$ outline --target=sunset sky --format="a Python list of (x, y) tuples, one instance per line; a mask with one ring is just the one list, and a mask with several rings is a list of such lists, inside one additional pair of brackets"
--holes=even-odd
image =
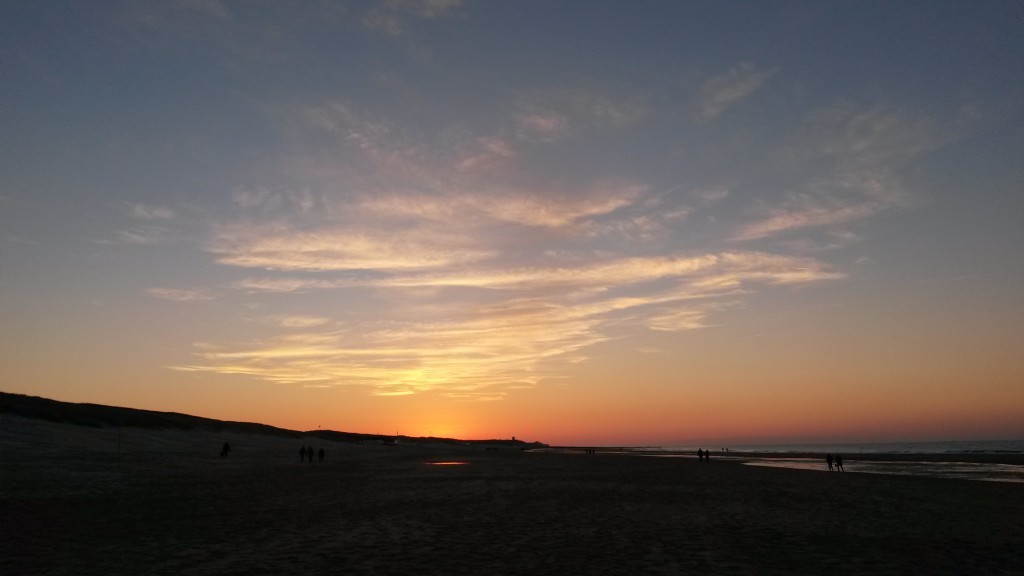
[(1024, 5), (1020, 2), (903, 2), (463, 1), (459, 0), (305, 1), (0, 2), (0, 390), (48, 397), (264, 423), (293, 429), (533, 440), (557, 444), (689, 445), (764, 442), (1024, 438)]

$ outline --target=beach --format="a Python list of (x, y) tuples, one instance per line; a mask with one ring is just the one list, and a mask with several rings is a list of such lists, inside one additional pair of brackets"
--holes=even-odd
[[(268, 435), (186, 430), (92, 428), (0, 415), (1, 574), (686, 574), (1024, 574), (1024, 485), (1009, 483), (756, 467), (730, 462), (603, 453), (541, 452), (446, 445), (360, 444)], [(308, 445), (325, 451), (325, 462), (300, 461), (299, 448)], [(233, 448), (226, 459), (217, 455), (225, 441)]]

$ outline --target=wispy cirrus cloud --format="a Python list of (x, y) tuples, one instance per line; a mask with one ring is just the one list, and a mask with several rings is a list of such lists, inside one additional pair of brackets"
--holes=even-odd
[[(134, 222), (126, 229), (115, 232), (115, 237), (96, 240), (100, 244), (154, 245), (164, 243), (173, 237), (173, 233), (167, 223), (176, 218), (178, 214), (171, 208), (140, 203), (132, 203), (127, 206), (127, 212)], [(139, 224), (138, 220), (144, 221)]]
[(746, 281), (755, 281), (770, 284), (786, 284), (805, 283), (842, 278), (841, 274), (830, 271), (824, 264), (809, 259), (758, 252), (725, 252), (686, 257), (665, 256), (611, 259), (585, 263), (577, 262), (560, 266), (501, 269), (467, 269), (458, 272), (408, 273), (383, 277), (353, 277), (336, 279), (287, 277), (269, 278), (249, 278), (235, 284), (236, 288), (254, 291), (285, 292), (350, 288), (364, 286), (384, 288), (450, 287), (465, 287), (510, 290), (549, 290), (555, 288), (577, 291), (606, 291), (616, 288), (670, 278), (686, 279), (692, 287), (736, 285)]
[[(532, 386), (541, 379), (556, 376), (562, 363), (586, 359), (585, 348), (611, 338), (611, 328), (624, 326), (661, 331), (691, 330), (707, 326), (707, 315), (740, 299), (745, 291), (759, 285), (802, 285), (841, 277), (819, 261), (754, 252), (733, 252), (693, 256), (610, 259), (595, 258), (585, 263), (565, 261), (545, 268), (498, 269), (478, 268), (417, 273), (409, 271), (385, 277), (370, 275), (332, 279), (273, 278), (251, 279), (236, 286), (247, 291), (303, 292), (372, 290), (390, 302), (390, 312), (361, 315), (349, 310), (343, 330), (308, 332), (197, 351), (198, 362), (178, 369), (216, 373), (246, 374), (273, 381), (309, 385), (366, 386), (376, 394), (406, 394), (430, 390), (455, 397), (493, 399), (506, 393), (510, 386)], [(448, 290), (473, 290), (453, 306)]]
[(487, 399), (503, 396), (511, 386), (534, 386), (544, 373), (538, 365), (545, 357), (556, 356), (594, 343), (577, 336), (586, 329), (580, 322), (552, 319), (550, 308), (518, 315), (515, 319), (470, 317), (457, 321), (386, 323), (367, 324), (349, 332), (307, 332), (252, 342), (249, 348), (226, 349), (203, 345), (197, 355), (201, 363), (175, 367), (180, 370), (229, 374), (246, 374), (274, 382), (313, 385), (365, 386), (378, 395), (399, 395), (433, 391), (460, 398)]
[(287, 314), (285, 315), (278, 315), (268, 316), (260, 319), (261, 322), (279, 327), (293, 329), (303, 329), (314, 328), (328, 324), (332, 321), (326, 317), (303, 315)]
[(420, 194), (399, 194), (367, 198), (359, 203), (357, 210), (382, 217), (397, 218), (410, 217), (418, 220), (455, 226), (477, 223), (506, 223), (532, 227), (555, 228), (567, 227), (593, 217), (606, 215), (633, 204), (645, 194), (645, 187), (632, 184), (598, 185), (585, 190), (575, 190), (570, 193), (554, 190), (493, 189), (491, 195), (460, 193), (429, 196)]
[(710, 188), (696, 190), (692, 194), (697, 200), (699, 202), (704, 205), (711, 205), (716, 204), (727, 198), (730, 194), (730, 190), (727, 188), (719, 186)]
[(342, 3), (325, 0), (311, 0), (300, 7), (288, 7), (272, 3), (243, 5), (219, 0), (168, 0), (157, 2), (135, 2), (118, 5), (119, 23), (128, 30), (133, 40), (146, 47), (177, 53), (186, 45), (211, 56), (210, 61), (220, 64), (233, 59), (235, 67), (242, 62), (277, 62), (292, 40), (305, 34), (310, 24), (342, 26), (349, 21), (356, 22)]
[(516, 138), (528, 142), (554, 142), (579, 133), (605, 129), (619, 129), (637, 124), (649, 114), (649, 109), (639, 97), (627, 95), (612, 96), (589, 89), (552, 89), (536, 91), (522, 95), (517, 106), (518, 110), (513, 116)]
[(368, 229), (353, 231), (342, 228), (324, 227), (311, 231), (295, 230), (285, 225), (273, 224), (233, 224), (219, 227), (209, 246), (209, 251), (215, 254), (219, 263), (242, 267), (284, 270), (388, 270), (435, 267), (474, 262), (489, 256), (491, 252), (473, 248), (463, 236), (439, 230), (386, 231)]
[(209, 301), (217, 298), (216, 294), (211, 290), (203, 288), (197, 289), (150, 288), (146, 292), (152, 296), (157, 298), (182, 302), (188, 302)]
[(486, 391), (487, 396), (512, 384), (534, 384), (538, 376), (538, 362), (547, 356), (553, 356), (588, 345), (588, 341), (575, 337), (586, 327), (559, 315), (549, 307), (531, 309), (522, 308), (514, 314), (502, 314), (497, 310), (477, 310), (457, 319), (433, 319), (429, 321), (367, 321), (348, 331), (304, 332), (251, 343), (251, 347), (228, 350), (203, 350), (198, 355), (206, 363), (186, 368), (221, 373), (248, 373), (279, 382), (318, 382), (336, 385), (365, 385), (381, 396), (432, 390), (463, 395), (471, 391)]
[(130, 206), (130, 212), (133, 217), (145, 220), (168, 220), (173, 219), (176, 215), (174, 210), (166, 207), (135, 203)]
[(157, 226), (138, 226), (128, 229), (115, 232), (113, 238), (104, 238), (95, 241), (99, 244), (117, 244), (140, 245), (153, 245), (163, 243), (168, 237), (168, 233), (165, 228)]
[(604, 291), (668, 278), (687, 279), (694, 286), (728, 284), (733, 287), (744, 281), (757, 281), (776, 284), (807, 282), (840, 277), (828, 271), (824, 265), (810, 260), (757, 252), (728, 252), (687, 257), (666, 256), (610, 259), (572, 265), (479, 272), (471, 271), (459, 274), (413, 275), (370, 281), (375, 286), (471, 286), (489, 288), (539, 290), (555, 288), (591, 291)]
[(769, 209), (767, 214), (763, 219), (744, 226), (734, 238), (738, 240), (750, 240), (763, 238), (790, 231), (841, 224), (863, 219), (876, 214), (888, 208), (893, 203), (882, 200), (851, 199), (820, 197), (808, 195), (794, 195), (781, 206)]
[(697, 107), (694, 117), (698, 122), (708, 122), (718, 117), (728, 109), (734, 106), (758, 90), (776, 73), (778, 69), (764, 70), (759, 70), (749, 63), (741, 63), (714, 77), (705, 82), (701, 88), (698, 97)]
[(928, 117), (877, 108), (859, 109), (851, 105), (840, 105), (820, 110), (810, 116), (793, 138), (777, 155), (778, 164), (797, 178), (796, 185), (780, 202), (765, 208), (761, 218), (742, 227), (734, 237), (739, 240), (761, 239), (796, 230), (828, 228), (861, 220), (891, 209), (910, 204), (910, 196), (902, 184), (899, 172), (910, 162), (947, 141)]
[(516, 153), (515, 146), (506, 139), (494, 136), (477, 138), (478, 146), (466, 151), (462, 158), (458, 160), (455, 167), (458, 172), (481, 172), (490, 171), (503, 165), (515, 157)]
[(286, 270), (376, 270), (431, 269), (476, 263), (496, 256), (508, 248), (497, 229), (505, 227), (504, 234), (515, 237), (531, 228), (569, 233), (637, 203), (646, 194), (646, 188), (632, 184), (601, 184), (571, 193), (506, 189), (494, 190), (485, 195), (459, 191), (437, 194), (397, 192), (376, 195), (313, 197), (307, 190), (293, 193), (235, 192), (236, 204), (248, 215), (232, 221), (216, 223), (206, 249), (216, 256), (218, 262), (234, 266)]
[(570, 123), (566, 117), (553, 111), (544, 113), (530, 113), (521, 115), (516, 118), (516, 129), (518, 137), (528, 140), (551, 142), (567, 136), (570, 132)]
[[(297, 127), (328, 136), (326, 148), (317, 149), (329, 173), (344, 173), (343, 186), (328, 178), (289, 190), (253, 189), (234, 192), (234, 217), (213, 221), (206, 249), (219, 264), (243, 271), (249, 276), (225, 286), (254, 300), (273, 298), (276, 307), (299, 294), (305, 302), (326, 301), (338, 314), (282, 314), (269, 316), (266, 325), (285, 331), (277, 336), (197, 347), (196, 362), (176, 368), (189, 371), (247, 375), (277, 382), (316, 386), (364, 386), (375, 394), (390, 395), (431, 391), (462, 399), (492, 399), (562, 373), (566, 364), (585, 360), (588, 347), (630, 331), (679, 331), (707, 327), (712, 313), (741, 301), (747, 292), (771, 286), (802, 286), (843, 277), (820, 260), (756, 251), (698, 251), (673, 246), (668, 231), (690, 218), (692, 211), (718, 204), (730, 194), (726, 188), (657, 192), (640, 182), (568, 180), (519, 177), (517, 164), (528, 147), (558, 145), (541, 135), (564, 137), (562, 119), (572, 115), (538, 113), (527, 127), (520, 112), (512, 115), (512, 134), (475, 136), (462, 133), (444, 147), (421, 145), (385, 118), (366, 119), (371, 116), (344, 103), (306, 109)], [(372, 308), (332, 304), (374, 301)]]
[(363, 15), (363, 23), (369, 28), (397, 36), (403, 34), (409, 21), (416, 19), (431, 19), (462, 5), (465, 0), (381, 0)]

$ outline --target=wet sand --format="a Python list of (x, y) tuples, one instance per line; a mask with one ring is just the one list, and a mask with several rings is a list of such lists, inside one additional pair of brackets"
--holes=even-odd
[[(157, 430), (89, 428), (0, 416), (0, 574), (638, 574), (1024, 574), (1024, 485), (850, 473), (842, 474), (744, 466), (733, 462), (604, 454), (531, 453), (446, 446), (384, 446), (305, 441), (328, 454), (325, 464), (299, 462), (300, 440), (270, 436)], [(216, 456), (225, 440), (234, 450), (226, 460)]]
[[(847, 453), (842, 455), (845, 462), (926, 462), (941, 463), (956, 462), (980, 464), (1002, 464), (1024, 466), (1024, 454), (1018, 453)], [(777, 452), (773, 453), (743, 452), (736, 451), (726, 453), (721, 455), (730, 458), (742, 458), (754, 460), (804, 458), (819, 461), (824, 465), (823, 454), (808, 452)], [(712, 456), (720, 456), (717, 452)]]

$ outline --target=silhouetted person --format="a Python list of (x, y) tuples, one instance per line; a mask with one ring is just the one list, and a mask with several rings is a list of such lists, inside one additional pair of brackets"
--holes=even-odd
[(829, 452), (826, 456), (826, 460), (828, 467), (828, 471), (833, 471), (833, 457)]
[(221, 458), (227, 458), (228, 455), (231, 449), (229, 443), (225, 442), (222, 448), (222, 450), (220, 454)]
[(704, 452), (704, 459), (705, 463), (709, 463), (710, 461), (710, 450)]
[(322, 463), (323, 462), (325, 457), (325, 453), (323, 448), (321, 448), (318, 453), (318, 457), (320, 462)]
[(700, 463), (703, 463), (704, 459), (704, 454), (703, 450), (699, 448), (697, 452), (698, 457)]
[(307, 448), (308, 461), (311, 463), (315, 462), (314, 461), (314, 450), (312, 446), (311, 446)]
[(306, 455), (306, 447), (304, 446), (300, 448), (300, 462), (305, 461)]
[(836, 455), (835, 459), (836, 465), (836, 469), (839, 471), (844, 471), (842, 457), (841, 455)]

